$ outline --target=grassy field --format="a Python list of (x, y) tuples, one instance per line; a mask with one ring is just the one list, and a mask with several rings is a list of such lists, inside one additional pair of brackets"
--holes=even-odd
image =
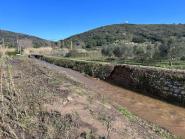
[(80, 60), (96, 62), (104, 63), (119, 64), (124, 64), (135, 65), (148, 66), (157, 67), (173, 69), (185, 69), (185, 61), (180, 60), (176, 60), (172, 61), (172, 65), (170, 65), (169, 60), (164, 60), (166, 59), (160, 60), (146, 60), (142, 62), (138, 60), (130, 60), (118, 59), (103, 57), (104, 56), (100, 57), (83, 57), (69, 58), (67, 59)]
[(137, 65), (148, 66), (159, 67), (163, 68), (176, 69), (185, 69), (185, 61), (179, 61), (181, 60), (174, 61), (173, 60), (172, 65), (170, 65), (168, 60), (150, 60), (142, 62), (140, 62), (132, 60), (119, 60), (121, 61), (116, 61), (116, 63), (120, 64), (124, 64)]

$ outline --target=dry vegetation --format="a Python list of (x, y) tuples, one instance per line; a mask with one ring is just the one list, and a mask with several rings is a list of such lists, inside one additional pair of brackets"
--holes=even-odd
[(1, 98), (0, 103), (0, 138), (24, 139), (33, 139), (35, 138), (44, 139), (109, 139), (150, 138), (154, 139), (165, 138), (174, 138), (170, 133), (141, 119), (135, 116), (122, 107), (108, 103), (109, 102), (105, 97), (88, 90), (70, 77), (66, 76), (64, 72), (62, 75), (59, 71), (49, 69), (46, 65), (42, 64), (35, 60), (31, 60), (26, 58), (17, 58), (11, 59), (7, 57), (3, 57), (1, 60), (1, 68), (0, 72), (1, 78), (1, 90), (0, 94)]
[(51, 54), (52, 50), (52, 48), (50, 47), (43, 47), (39, 48), (25, 48), (23, 54), (27, 55), (34, 54), (42, 54), (40, 55), (47, 54)]
[(12, 55), (10, 54), (16, 53), (16, 49), (14, 48), (2, 48), (2, 46), (0, 46), (0, 57), (6, 54), (10, 55), (9, 54)]

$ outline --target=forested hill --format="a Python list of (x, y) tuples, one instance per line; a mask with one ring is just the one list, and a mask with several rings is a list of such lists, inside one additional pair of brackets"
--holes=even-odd
[(149, 42), (154, 43), (159, 42), (163, 42), (170, 38), (172, 38), (176, 41), (184, 41), (185, 43), (185, 24), (158, 24), (154, 25), (154, 24), (147, 25), (125, 24), (114, 24), (116, 25), (111, 25), (102, 27), (83, 33), (76, 35), (66, 39), (64, 42), (69, 44), (69, 41), (73, 40), (74, 44), (80, 45), (87, 48), (91, 48), (97, 46), (103, 46), (109, 44), (111, 44), (117, 41), (121, 41), (123, 40), (136, 43), (140, 43)]
[(32, 46), (35, 47), (40, 47), (49, 46), (51, 42), (47, 40), (42, 39), (37, 37), (23, 34), (19, 33), (12, 32), (3, 30), (0, 30), (0, 41), (2, 44), (2, 39), (6, 40), (5, 41), (5, 44), (9, 46), (10, 47), (16, 47), (16, 45), (17, 39), (21, 40), (30, 41), (32, 42)]

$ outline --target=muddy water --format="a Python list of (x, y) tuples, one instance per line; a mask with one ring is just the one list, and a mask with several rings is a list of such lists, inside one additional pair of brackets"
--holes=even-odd
[(68, 69), (61, 67), (55, 66), (51, 64), (41, 61), (36, 61), (43, 64), (47, 67), (51, 69), (56, 70), (60, 73), (65, 74), (71, 77), (75, 80), (82, 83), (83, 84), (88, 88), (96, 92), (106, 96), (110, 98), (111, 100), (112, 101), (117, 103), (125, 107), (140, 117), (144, 119), (157, 124), (167, 129), (173, 133), (184, 138), (185, 138), (185, 108), (183, 108), (163, 102), (159, 100), (146, 96), (143, 95), (136, 92), (132, 91), (119, 87), (113, 85), (103, 81), (88, 77), (85, 76), (78, 72)]

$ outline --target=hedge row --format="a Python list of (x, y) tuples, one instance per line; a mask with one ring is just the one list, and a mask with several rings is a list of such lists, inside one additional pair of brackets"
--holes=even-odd
[(82, 73), (84, 73), (93, 77), (98, 78), (105, 80), (108, 76), (109, 77), (114, 68), (114, 66), (109, 64), (100, 63), (96, 62), (85, 61), (81, 60), (77, 60), (62, 58), (46, 56), (42, 56), (39, 58), (47, 62), (54, 64), (58, 66), (62, 66), (63, 67), (72, 69), (78, 71)]

